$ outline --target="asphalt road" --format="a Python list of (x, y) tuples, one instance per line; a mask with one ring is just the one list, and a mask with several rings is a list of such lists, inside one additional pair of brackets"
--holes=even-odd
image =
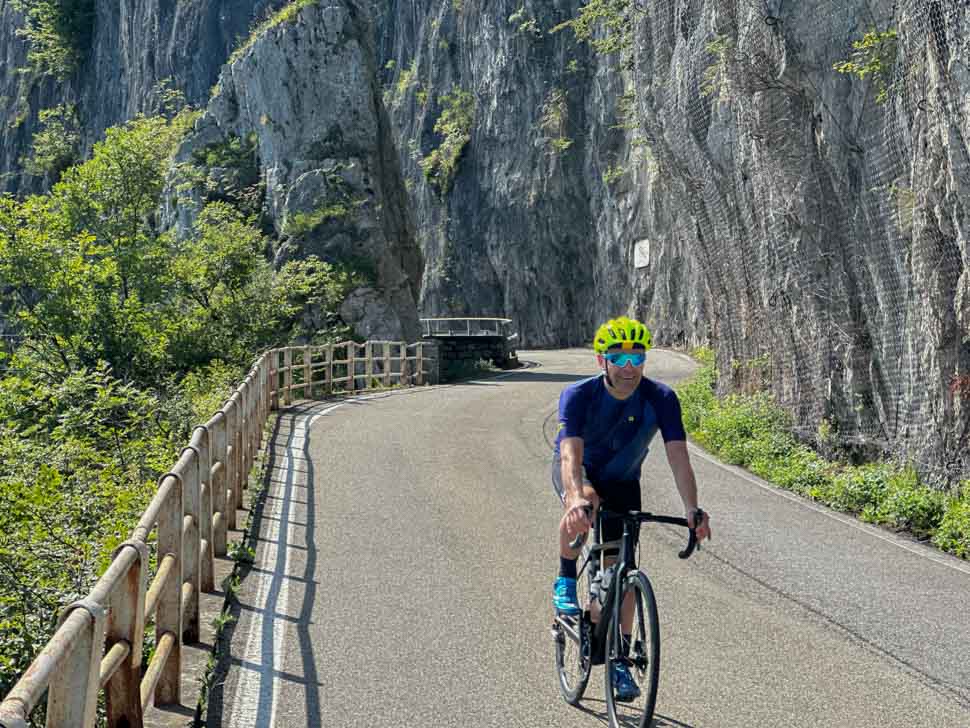
[[(476, 382), (375, 395), (341, 403), (310, 403), (281, 415), (254, 568), (243, 582), (221, 709), (210, 722), (223, 726), (428, 726), (603, 726), (602, 667), (594, 668), (583, 710), (567, 706), (559, 697), (552, 658), (550, 589), (557, 567), (558, 506), (547, 475), (558, 394), (566, 384), (595, 372), (590, 351), (519, 352), (529, 368)], [(641, 558), (657, 593), (661, 621), (662, 662), (656, 726), (815, 726), (967, 728), (970, 720), (970, 565), (791, 496), (737, 469), (723, 466), (692, 445), (702, 504), (711, 514), (715, 540), (687, 563), (676, 558), (684, 531), (655, 526), (643, 531)], [(679, 514), (681, 509), (658, 435), (644, 468), (644, 508)], [(694, 368), (681, 354), (654, 350), (648, 359), (647, 375), (674, 384)]]

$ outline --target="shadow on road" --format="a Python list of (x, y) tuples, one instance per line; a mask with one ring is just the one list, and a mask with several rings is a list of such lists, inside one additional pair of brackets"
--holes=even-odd
[[(583, 704), (576, 706), (577, 709), (595, 718), (605, 725), (609, 725), (609, 720), (605, 703), (602, 699), (588, 698), (583, 698)], [(651, 728), (695, 728), (692, 724), (682, 722), (670, 717), (655, 713), (653, 720), (651, 724)], [(637, 724), (631, 723), (631, 728)]]

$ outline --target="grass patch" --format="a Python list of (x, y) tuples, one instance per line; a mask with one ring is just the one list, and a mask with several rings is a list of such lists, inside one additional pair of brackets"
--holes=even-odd
[(746, 468), (768, 481), (837, 510), (855, 515), (868, 522), (907, 532), (961, 558), (970, 558), (970, 480), (963, 483), (961, 495), (951, 495), (922, 483), (915, 469), (886, 462), (877, 462), (858, 466), (829, 461), (793, 437), (790, 415), (767, 393), (737, 394), (719, 397), (714, 393), (717, 377), (713, 353), (708, 349), (699, 349), (693, 353), (702, 365), (692, 380), (677, 388), (686, 429), (691, 438), (726, 462)]
[(257, 39), (270, 29), (286, 22), (293, 22), (301, 10), (308, 6), (317, 4), (320, 0), (294, 0), (289, 4), (285, 6), (255, 27), (248, 38), (230, 55), (229, 64), (235, 63), (251, 48)]

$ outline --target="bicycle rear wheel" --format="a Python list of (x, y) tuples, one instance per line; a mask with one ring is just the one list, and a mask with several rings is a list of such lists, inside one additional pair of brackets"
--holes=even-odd
[[(577, 581), (577, 599), (582, 613), (576, 616), (556, 615), (552, 630), (555, 645), (556, 663), (560, 692), (568, 704), (577, 705), (583, 696), (589, 679), (591, 666), (591, 640), (592, 636), (589, 609), (590, 590), (589, 585), (589, 568), (585, 568)], [(588, 553), (588, 547), (584, 547), (579, 563), (584, 563)]]
[[(617, 644), (620, 630), (611, 625), (606, 638), (605, 696), (611, 728), (646, 728), (651, 725), (655, 707), (659, 676), (660, 646), (659, 623), (655, 597), (651, 586), (644, 573), (637, 571), (629, 574), (623, 588), (625, 598), (629, 593), (635, 601), (635, 610), (628, 655), (624, 655), (622, 646)], [(619, 701), (614, 679), (613, 662), (621, 662), (627, 666), (640, 691), (639, 696), (631, 700)]]

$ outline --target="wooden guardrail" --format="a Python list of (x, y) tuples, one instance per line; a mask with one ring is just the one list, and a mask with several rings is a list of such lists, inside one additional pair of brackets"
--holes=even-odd
[[(95, 725), (99, 695), (104, 690), (108, 728), (142, 728), (144, 711), (150, 703), (161, 706), (180, 703), (181, 645), (199, 640), (199, 593), (214, 591), (214, 557), (226, 555), (229, 528), (236, 528), (236, 511), (241, 507), (243, 490), (262, 444), (264, 426), (272, 409), (290, 404), (297, 390), (308, 400), (316, 393), (332, 394), (426, 382), (423, 344), (406, 345), (399, 342), (346, 342), (322, 347), (290, 347), (273, 350), (261, 356), (227, 402), (206, 424), (198, 426), (172, 469), (160, 478), (158, 489), (128, 540), (116, 549), (112, 562), (87, 596), (63, 609), (58, 629), (0, 705), (0, 728), (26, 728), (32, 712), (47, 692), (47, 728), (90, 728)], [(146, 625), (154, 621), (155, 651), (142, 675), (142, 648)], [(158, 566), (150, 580), (149, 557), (153, 533)]]

